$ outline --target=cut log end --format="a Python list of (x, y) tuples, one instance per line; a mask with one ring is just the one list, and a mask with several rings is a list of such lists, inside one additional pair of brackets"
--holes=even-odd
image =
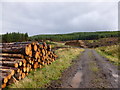
[(25, 78), (25, 73), (22, 73), (22, 79)]
[(3, 88), (7, 87), (6, 86), (6, 83), (5, 83), (0, 86)]
[(19, 66), (18, 63), (15, 63), (14, 66), (15, 67), (17, 68)]
[(36, 43), (34, 46), (34, 51), (38, 51), (36, 50), (38, 49)]
[(8, 82), (8, 77), (4, 77), (3, 82), (6, 83)]

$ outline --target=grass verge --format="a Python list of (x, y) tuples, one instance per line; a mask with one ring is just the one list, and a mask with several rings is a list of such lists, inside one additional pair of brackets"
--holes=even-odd
[(113, 63), (118, 66), (120, 65), (120, 62), (119, 57), (120, 59), (119, 52), (119, 48), (120, 50), (119, 45), (114, 45), (110, 46), (100, 47), (96, 48), (96, 51), (103, 56), (107, 58)]
[(61, 76), (62, 72), (66, 69), (71, 65), (72, 60), (76, 59), (78, 55), (79, 57), (80, 53), (80, 52), (84, 51), (83, 49), (75, 48), (66, 48), (64, 49), (59, 49), (55, 51), (56, 53), (59, 57), (58, 59), (51, 64), (42, 68), (43, 69), (38, 69), (35, 71), (30, 72), (30, 74), (22, 80), (17, 83), (13, 84), (8, 86), (7, 88), (43, 88), (47, 86), (45, 85), (49, 85), (52, 80), (58, 80)]

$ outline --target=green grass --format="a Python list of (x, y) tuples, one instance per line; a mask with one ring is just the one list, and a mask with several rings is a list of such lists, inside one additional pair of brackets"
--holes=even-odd
[(86, 40), (90, 43), (94, 43), (99, 41), (98, 40)]
[(22, 80), (17, 83), (13, 84), (8, 86), (7, 88), (43, 88), (47, 86), (45, 85), (49, 85), (52, 80), (57, 80), (61, 77), (61, 73), (71, 65), (72, 60), (76, 59), (78, 55), (79, 57), (80, 53), (80, 52), (84, 51), (83, 49), (73, 48), (68, 48), (64, 49), (59, 49), (55, 51), (56, 53), (59, 57), (58, 59), (51, 64), (42, 68), (43, 69), (38, 69), (35, 71), (30, 72), (30, 74)]
[(49, 40), (48, 41), (47, 39), (46, 44), (53, 44), (54, 46), (55, 43)]
[[(95, 61), (90, 61), (89, 63), (89, 67), (91, 71), (96, 72), (100, 71), (99, 70), (98, 66), (97, 66)], [(91, 60), (94, 60), (94, 57), (92, 53), (90, 52), (89, 51), (88, 55)]]
[(68, 48), (73, 46), (65, 45), (65, 43), (55, 42), (51, 41), (53, 42), (49, 41), (52, 42), (47, 44), (50, 44), (52, 49), (58, 47), (68, 47)]
[(119, 53), (119, 49), (120, 51), (119, 45), (113, 45), (111, 46), (107, 46), (96, 48), (96, 51), (100, 54), (104, 56), (110, 60), (110, 61), (116, 65), (120, 65), (120, 62), (119, 57), (120, 59)]
[(99, 70), (95, 62), (91, 62), (90, 65), (90, 70), (94, 72), (98, 72)]

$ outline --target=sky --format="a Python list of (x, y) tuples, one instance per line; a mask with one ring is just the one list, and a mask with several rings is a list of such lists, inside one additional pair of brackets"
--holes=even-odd
[(114, 31), (118, 30), (118, 0), (93, 0), (86, 0), (82, 1), (78, 0), (74, 0), (74, 3), (72, 0), (66, 1), (65, 0), (63, 1), (58, 2), (53, 0), (51, 2), (46, 0), (42, 1), (38, 0), (36, 2), (32, 0), (26, 0), (26, 2), (21, 0), (11, 0), (11, 2), (7, 0), (2, 0), (0, 4), (0, 13), (1, 11), (0, 18), (0, 34), (3, 34), (7, 32), (18, 32), (25, 33), (27, 32), (30, 36), (34, 35), (43, 34), (59, 34), (75, 32), (85, 32), (104, 31)]

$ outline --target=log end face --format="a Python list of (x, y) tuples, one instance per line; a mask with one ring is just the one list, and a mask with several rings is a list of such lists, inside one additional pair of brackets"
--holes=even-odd
[(4, 83), (7, 83), (8, 81), (8, 77), (5, 77), (4, 79)]
[(5, 83), (1, 85), (1, 88), (5, 88), (6, 87), (6, 83)]
[(19, 66), (18, 63), (15, 63), (14, 66), (15, 67), (17, 68)]

